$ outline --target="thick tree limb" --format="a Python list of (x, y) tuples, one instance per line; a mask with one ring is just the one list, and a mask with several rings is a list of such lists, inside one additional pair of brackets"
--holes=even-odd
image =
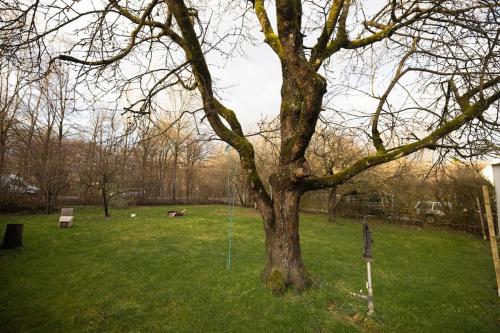
[[(249, 188), (262, 212), (272, 212), (271, 200), (258, 174), (255, 163), (255, 155), (253, 146), (244, 136), (241, 126), (233, 111), (225, 107), (214, 97), (211, 77), (210, 72), (206, 63), (202, 49), (190, 20), (188, 10), (183, 0), (166, 0), (171, 10), (180, 29), (182, 36), (185, 41), (181, 46), (185, 51), (187, 59), (192, 65), (202, 98), (205, 114), (211, 126), (219, 137), (234, 148), (239, 153), (242, 166), (246, 173), (246, 177)], [(220, 115), (229, 123), (231, 129), (227, 128), (222, 121)], [(264, 220), (267, 228), (272, 227), (273, 221)]]
[(254, 4), (257, 17), (261, 26), (262, 32), (264, 33), (265, 39), (264, 41), (272, 48), (277, 55), (281, 58), (283, 57), (283, 48), (277, 34), (274, 31), (269, 20), (267, 13), (264, 6), (264, 0), (256, 0)]
[[(311, 52), (310, 63), (314, 66), (318, 66), (321, 64), (321, 60), (324, 56), (323, 54), (325, 51), (327, 44), (333, 33), (337, 24), (342, 8), (343, 8), (344, 0), (334, 0), (321, 34), (318, 39), (317, 44), (313, 47)], [(316, 70), (319, 68), (315, 68)]]
[(403, 69), (405, 61), (413, 54), (416, 49), (416, 44), (417, 40), (415, 39), (411, 49), (408, 53), (404, 55), (400, 62), (398, 66), (394, 77), (382, 96), (380, 97), (379, 102), (375, 111), (373, 114), (371, 122), (372, 130), (372, 141), (377, 152), (377, 153), (381, 154), (385, 153), (386, 150), (382, 140), (378, 126), (380, 116), (384, 106), (391, 92), (400, 79), (409, 71), (408, 69), (404, 70)]
[[(489, 98), (470, 104), (470, 101), (460, 103), (463, 112), (451, 120), (445, 122), (440, 126), (422, 139), (412, 143), (401, 146), (385, 153), (367, 156), (355, 162), (350, 166), (338, 172), (331, 176), (313, 179), (307, 179), (302, 182), (301, 187), (304, 192), (314, 190), (328, 188), (341, 184), (363, 171), (371, 167), (391, 161), (408, 155), (425, 148), (431, 148), (435, 146), (439, 140), (476, 118), (481, 116), (492, 104), (500, 99), (500, 90), (492, 94)], [(472, 92), (478, 93), (480, 90), (474, 87), (456, 99), (464, 101), (464, 97), (471, 96)], [(483, 84), (490, 86), (499, 82), (500, 77), (497, 77)]]

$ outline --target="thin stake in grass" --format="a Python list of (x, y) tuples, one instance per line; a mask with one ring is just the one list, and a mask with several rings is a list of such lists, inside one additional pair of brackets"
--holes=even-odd
[(372, 250), (371, 251), (373, 241), (369, 227), (366, 221), (366, 215), (363, 221), (363, 239), (364, 247), (363, 258), (365, 259), (367, 266), (367, 280), (366, 284), (367, 292), (368, 312), (367, 315), (372, 316), (374, 312), (373, 292), (371, 270)]

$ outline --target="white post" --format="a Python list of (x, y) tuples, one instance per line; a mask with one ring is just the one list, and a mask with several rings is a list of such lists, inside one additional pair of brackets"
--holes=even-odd
[(370, 260), (367, 260), (367, 289), (368, 293), (367, 297), (368, 303), (368, 316), (370, 316), (374, 314), (373, 292), (372, 286), (371, 269), (371, 265)]

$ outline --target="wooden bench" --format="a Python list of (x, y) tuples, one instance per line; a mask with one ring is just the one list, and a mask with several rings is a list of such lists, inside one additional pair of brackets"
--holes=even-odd
[(62, 208), (61, 211), (61, 215), (59, 219), (58, 226), (58, 228), (65, 227), (70, 227), (72, 226), (73, 218), (73, 208)]

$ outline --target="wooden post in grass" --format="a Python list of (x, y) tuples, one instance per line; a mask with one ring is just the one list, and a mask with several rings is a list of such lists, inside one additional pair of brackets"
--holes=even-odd
[(492, 213), (488, 187), (487, 185), (483, 185), (483, 192), (485, 207), (487, 223), (488, 223), (489, 236), (492, 253), (496, 275), (497, 287), (498, 296), (500, 297), (500, 263), (497, 245), (495, 235), (495, 230)]
[(483, 238), (485, 241), (487, 239), (485, 231), (483, 216), (483, 214), (481, 206), (479, 197), (476, 197), (477, 204), (478, 206), (478, 210), (480, 221), (481, 228), (482, 232)]

